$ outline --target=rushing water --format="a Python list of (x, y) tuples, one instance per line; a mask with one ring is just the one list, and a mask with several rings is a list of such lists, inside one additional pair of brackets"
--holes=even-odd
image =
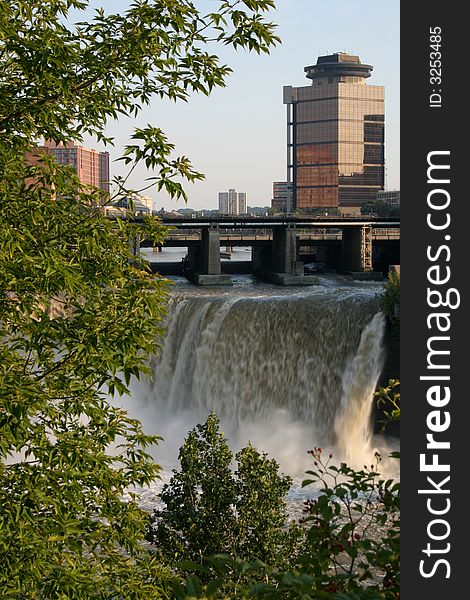
[(133, 401), (139, 401), (138, 413), (149, 431), (160, 433), (165, 439), (155, 456), (168, 467), (175, 463), (177, 451), (189, 429), (204, 421), (210, 411), (215, 411), (221, 419), (222, 427), (235, 450), (250, 441), (260, 450), (266, 451), (280, 462), (282, 469), (299, 478), (310, 465), (306, 452), (314, 446), (326, 447), (339, 460), (346, 460), (355, 467), (371, 463), (375, 448), (381, 441), (372, 436), (371, 418), (373, 395), (383, 364), (384, 318), (378, 311), (377, 295), (382, 290), (381, 284), (355, 284), (323, 278), (322, 285), (309, 288), (281, 289), (267, 285), (253, 284), (250, 278), (240, 278), (233, 289), (201, 289), (180, 282), (176, 287), (171, 306), (164, 346), (155, 364), (153, 380), (135, 389)]

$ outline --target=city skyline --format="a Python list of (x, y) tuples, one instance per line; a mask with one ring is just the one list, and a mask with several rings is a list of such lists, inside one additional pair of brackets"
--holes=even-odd
[[(175, 103), (154, 99), (150, 107), (144, 110), (137, 120), (123, 119), (109, 125), (108, 133), (115, 138), (115, 146), (102, 147), (90, 138), (84, 138), (84, 144), (110, 151), (111, 161), (119, 157), (135, 126), (151, 123), (161, 127), (176, 146), (176, 154), (188, 156), (195, 168), (206, 174), (205, 181), (184, 185), (189, 197), (188, 206), (198, 210), (204, 208), (217, 208), (219, 191), (231, 187), (245, 190), (253, 206), (270, 205), (273, 182), (286, 180), (286, 137), (285, 108), (282, 99), (284, 85), (305, 86), (304, 66), (315, 62), (318, 56), (330, 53), (345, 51), (359, 55), (365, 64), (374, 64), (374, 71), (369, 81), (370, 85), (384, 85), (386, 93), (386, 166), (385, 189), (399, 189), (399, 2), (394, 1), (381, 5), (368, 0), (361, 1), (361, 12), (345, 0), (338, 0), (326, 6), (320, 1), (297, 0), (293, 2), (281, 0), (270, 18), (279, 25), (278, 32), (283, 42), (268, 56), (258, 56), (219, 47), (213, 49), (235, 72), (227, 79), (227, 88), (214, 90), (210, 97), (194, 95), (188, 103)], [(147, 190), (155, 206), (173, 210), (186, 207), (184, 202), (172, 200), (154, 190)], [(128, 184), (137, 189), (150, 174), (143, 169), (137, 169)], [(108, 11), (117, 11), (127, 4), (122, 0), (114, 2), (101, 2)], [(111, 162), (111, 176), (126, 174), (122, 163)]]

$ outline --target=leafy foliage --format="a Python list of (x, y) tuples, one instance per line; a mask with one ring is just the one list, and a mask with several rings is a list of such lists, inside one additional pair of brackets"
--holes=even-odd
[[(127, 393), (130, 379), (148, 371), (148, 358), (159, 348), (169, 282), (151, 274), (144, 262), (130, 252), (129, 239), (137, 234), (137, 224), (104, 218), (100, 207), (110, 200), (104, 192), (81, 184), (73, 168), (56, 164), (51, 156), (36, 151), (43, 138), (59, 142), (80, 141), (85, 133), (112, 144), (105, 131), (108, 120), (136, 114), (156, 96), (186, 101), (193, 92), (209, 94), (214, 87), (223, 86), (230, 69), (208, 50), (209, 44), (229, 44), (265, 53), (277, 41), (273, 27), (262, 15), (274, 6), (271, 0), (219, 2), (216, 12), (204, 16), (191, 1), (136, 0), (122, 14), (106, 14), (100, 8), (91, 21), (71, 24), (71, 8), (79, 15), (89, 4), (83, 0), (14, 0), (0, 4), (0, 327), (0, 597), (23, 599), (152, 598), (166, 596), (171, 576), (144, 547), (146, 517), (133, 496), (125, 502), (122, 495), (128, 486), (147, 484), (158, 476), (158, 468), (147, 451), (159, 438), (145, 435), (140, 424), (110, 402), (109, 395)], [(129, 175), (115, 180), (117, 193), (126, 194), (127, 179), (139, 162), (154, 170), (148, 183), (176, 197), (186, 197), (181, 182), (202, 178), (186, 157), (174, 157), (174, 148), (161, 129), (150, 125), (136, 131), (122, 158), (129, 166)], [(145, 235), (162, 244), (166, 232), (154, 218), (143, 224)]]
[(384, 292), (381, 296), (379, 301), (380, 303), (380, 307), (384, 314), (390, 319), (395, 318), (397, 310), (399, 310), (400, 300), (400, 275), (395, 271), (389, 271), (387, 283), (384, 286)]
[(292, 560), (297, 542), (300, 538), (300, 530), (294, 525), (287, 526), (285, 497), (292, 483), (291, 477), (279, 474), (279, 466), (274, 459), (269, 459), (265, 453), (260, 454), (253, 446), (249, 445), (236, 454), (237, 468), (236, 475), (238, 496), (235, 506), (238, 523), (236, 543), (236, 555), (247, 560), (259, 559), (275, 567), (286, 567)]
[(172, 479), (164, 486), (161, 497), (165, 507), (155, 513), (152, 519), (153, 525), (149, 530), (148, 539), (155, 543), (157, 553), (168, 564), (177, 565), (184, 561), (191, 568), (197, 570), (204, 562), (204, 557), (222, 553), (247, 560), (260, 559), (274, 566), (287, 565), (299, 536), (299, 529), (287, 527), (285, 497), (291, 484), (291, 478), (279, 474), (277, 462), (269, 459), (250, 445), (241, 450), (236, 456), (238, 467), (234, 474), (230, 467), (233, 457), (224, 436), (219, 430), (219, 419), (212, 412), (204, 425), (199, 425), (190, 432), (179, 452), (180, 470), (174, 471)]
[(306, 503), (304, 524), (308, 535), (298, 556), (293, 556), (288, 569), (274, 568), (269, 563), (224, 555), (217, 555), (206, 559), (196, 574), (191, 574), (182, 582), (174, 582), (174, 595), (179, 600), (186, 598), (241, 598), (329, 600), (396, 600), (399, 596), (399, 535), (400, 525), (399, 512), (400, 488), (397, 482), (381, 479), (377, 469), (381, 457), (376, 456), (376, 463), (356, 472), (343, 463), (338, 467), (331, 463), (331, 456), (324, 459), (320, 447), (311, 451), (315, 469), (308, 472), (311, 479), (304, 481), (304, 485), (322, 484), (320, 492)]
[[(18, 162), (0, 177), (0, 208), (3, 223), (0, 234), (0, 341), (0, 528), (0, 588), (4, 597), (27, 598), (76, 598), (129, 597), (135, 587), (140, 590), (136, 597), (146, 598), (159, 591), (163, 571), (142, 548), (145, 520), (135, 501), (123, 502), (123, 490), (130, 484), (146, 484), (158, 476), (158, 468), (145, 449), (159, 438), (145, 435), (139, 422), (108, 402), (106, 393), (126, 393), (131, 377), (148, 372), (147, 359), (160, 343), (168, 284), (165, 280), (153, 276), (130, 252), (126, 227), (117, 228), (92, 205), (97, 196), (81, 191), (77, 177), (69, 167), (57, 167), (49, 156), (44, 163), (32, 168)], [(163, 228), (153, 233), (163, 239)]]
[(387, 386), (379, 388), (375, 393), (377, 400), (377, 406), (382, 409), (382, 412), (384, 416), (382, 423), (382, 427), (384, 431), (389, 423), (394, 423), (400, 420), (401, 411), (400, 400), (400, 382), (394, 379), (390, 379)]
[(307, 472), (313, 478), (303, 482), (303, 486), (319, 482), (324, 486), (318, 498), (308, 503), (306, 522), (312, 524), (308, 534), (308, 548), (311, 560), (307, 562), (309, 571), (314, 573), (323, 586), (333, 591), (342, 590), (358, 593), (361, 589), (361, 582), (369, 580), (369, 586), (387, 597), (396, 598), (399, 593), (399, 489), (399, 484), (390, 479), (382, 480), (377, 469), (381, 458), (376, 452), (376, 462), (357, 472), (344, 463), (338, 467), (331, 463), (331, 455), (325, 460), (319, 447), (312, 451), (315, 469)]

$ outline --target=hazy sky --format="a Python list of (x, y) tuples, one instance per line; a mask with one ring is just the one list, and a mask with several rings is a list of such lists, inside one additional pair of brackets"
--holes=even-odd
[[(339, 51), (344, 51), (359, 55), (362, 62), (373, 65), (374, 69), (368, 84), (385, 85), (386, 111), (386, 189), (399, 189), (399, 0), (277, 0), (277, 9), (270, 18), (279, 25), (278, 31), (283, 43), (273, 49), (269, 56), (260, 56), (243, 51), (211, 47), (234, 71), (225, 88), (215, 90), (211, 96), (194, 95), (188, 103), (173, 103), (155, 98), (151, 107), (142, 112), (138, 120), (123, 120), (110, 124), (108, 132), (116, 138), (116, 146), (108, 149), (112, 160), (119, 156), (134, 127), (149, 123), (161, 127), (176, 146), (178, 155), (184, 154), (191, 159), (195, 168), (205, 173), (206, 180), (186, 186), (190, 199), (188, 205), (196, 209), (218, 207), (218, 192), (234, 188), (247, 193), (247, 204), (251, 206), (269, 206), (272, 195), (272, 181), (286, 180), (286, 108), (282, 101), (283, 85), (310, 85), (303, 72), (304, 66), (315, 64), (318, 56)], [(185, 207), (182, 201), (176, 202), (150, 189), (156, 208), (174, 209)], [(123, 0), (92, 2), (114, 12), (124, 9), (130, 3)], [(143, 186), (147, 173), (142, 168), (130, 182), (133, 187)], [(122, 163), (111, 163), (111, 175), (124, 174)], [(204, 7), (215, 6), (211, 0), (194, 3)], [(87, 139), (86, 145), (101, 147)]]

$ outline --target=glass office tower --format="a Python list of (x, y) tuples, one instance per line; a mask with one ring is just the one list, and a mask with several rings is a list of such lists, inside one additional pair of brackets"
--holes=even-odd
[(361, 63), (359, 57), (342, 53), (318, 57), (316, 65), (305, 67), (306, 77), (312, 80), (312, 85), (303, 87), (284, 86), (284, 102), (287, 106), (288, 136), (288, 182), (292, 184), (292, 209), (355, 207), (376, 200), (377, 192), (384, 188), (384, 87), (367, 85), (364, 80), (370, 76), (373, 66)]

